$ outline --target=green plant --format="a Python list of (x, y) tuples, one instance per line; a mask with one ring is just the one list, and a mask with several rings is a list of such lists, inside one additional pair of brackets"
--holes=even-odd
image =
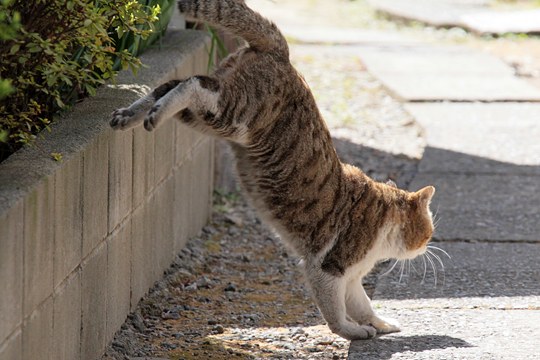
[[(136, 57), (144, 46), (150, 44), (147, 40), (154, 34), (159, 35), (164, 31), (168, 18), (159, 20), (163, 4), (167, 10), (166, 16), (171, 17), (173, 0), (49, 0), (0, 0), (0, 29), (4, 35), (4, 26), (12, 30), (0, 39), (0, 94), (4, 94), (0, 101), (0, 141), (5, 140), (0, 146), (0, 156), (32, 141), (41, 130), (48, 127), (55, 113), (66, 109), (82, 96), (95, 94), (96, 88), (116, 75), (117, 71), (128, 67), (135, 71), (141, 64)], [(155, 31), (157, 24), (159, 31)]]
[[(0, 11), (0, 41), (6, 41), (15, 38), (17, 34), (20, 27), (20, 15), (17, 13), (9, 14), (3, 11)], [(11, 80), (2, 79), (0, 76), (0, 100), (4, 98), (15, 91), (11, 84)], [(0, 6), (4, 7), (10, 4), (13, 0), (0, 0)], [(0, 130), (0, 142), (8, 134)]]
[(228, 51), (224, 42), (222, 38), (216, 29), (207, 24), (205, 24), (206, 31), (208, 32), (211, 38), (211, 44), (209, 52), (209, 56), (207, 68), (209, 72), (213, 68), (219, 60), (224, 58), (228, 55)]

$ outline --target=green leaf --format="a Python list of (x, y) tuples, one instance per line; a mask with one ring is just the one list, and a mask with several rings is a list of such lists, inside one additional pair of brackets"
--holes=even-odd
[(62, 162), (63, 158), (63, 155), (60, 153), (54, 152), (53, 151), (50, 155), (54, 161), (58, 162)]
[(6, 130), (1, 130), (0, 128), (0, 142), (5, 143), (8, 141), (9, 136), (9, 132)]
[(16, 44), (12, 46), (10, 50), (10, 54), (13, 55), (19, 51), (20, 47), (20, 45), (18, 44)]
[(116, 28), (117, 34), (119, 39), (123, 37), (124, 31), (123, 27), (119, 26)]

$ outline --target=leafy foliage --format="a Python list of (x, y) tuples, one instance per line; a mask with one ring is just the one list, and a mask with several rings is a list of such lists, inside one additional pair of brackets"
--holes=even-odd
[[(8, 141), (0, 144), (0, 152), (12, 151), (24, 144), (31, 142), (40, 131), (48, 127), (54, 114), (69, 107), (81, 96), (94, 95), (97, 87), (115, 76), (118, 70), (128, 68), (135, 70), (141, 65), (136, 56), (149, 42), (149, 37), (155, 37), (164, 31), (173, 9), (173, 0), (7, 0), (0, 0), (0, 80), (0, 140)], [(164, 7), (166, 16), (160, 16)]]

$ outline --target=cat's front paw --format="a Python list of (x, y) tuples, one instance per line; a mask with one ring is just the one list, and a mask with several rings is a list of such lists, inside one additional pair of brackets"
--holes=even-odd
[(139, 122), (134, 112), (128, 108), (123, 108), (115, 110), (112, 114), (112, 118), (110, 121), (110, 125), (113, 129), (118, 130), (126, 130), (134, 126)]
[(399, 324), (396, 320), (392, 319), (385, 318), (381, 318), (376, 316), (373, 316), (370, 321), (370, 325), (372, 326), (376, 329), (378, 334), (386, 334), (390, 333), (399, 332), (401, 331)]
[(157, 127), (159, 120), (159, 114), (158, 112), (160, 108), (160, 104), (157, 104), (153, 106), (144, 120), (144, 127), (147, 131), (151, 131), (155, 128)]
[(330, 328), (332, 332), (348, 340), (363, 340), (373, 338), (377, 334), (377, 330), (373, 326), (367, 325), (360, 325), (354, 322), (347, 321), (339, 324), (329, 324), (329, 328)]

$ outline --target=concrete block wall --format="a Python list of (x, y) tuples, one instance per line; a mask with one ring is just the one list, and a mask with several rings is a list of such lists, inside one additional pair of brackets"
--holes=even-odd
[[(125, 106), (149, 89), (173, 78), (184, 78), (194, 74), (203, 74), (207, 71), (209, 39), (203, 33), (192, 31), (172, 31), (166, 37), (159, 47), (142, 56), (142, 61), (149, 67), (141, 69), (137, 77), (124, 71), (113, 85), (102, 87), (96, 97), (85, 100), (61, 118), (37, 145), (20, 151), (0, 165), (0, 360), (43, 359), (90, 360), (99, 359), (107, 344), (143, 295), (163, 273), (190, 237), (196, 234), (210, 217), (214, 172), (214, 141), (195, 132), (172, 119), (150, 134), (140, 127), (124, 132), (113, 132), (108, 125), (109, 114), (116, 108)], [(56, 151), (64, 155), (61, 162), (54, 162), (49, 155)]]

